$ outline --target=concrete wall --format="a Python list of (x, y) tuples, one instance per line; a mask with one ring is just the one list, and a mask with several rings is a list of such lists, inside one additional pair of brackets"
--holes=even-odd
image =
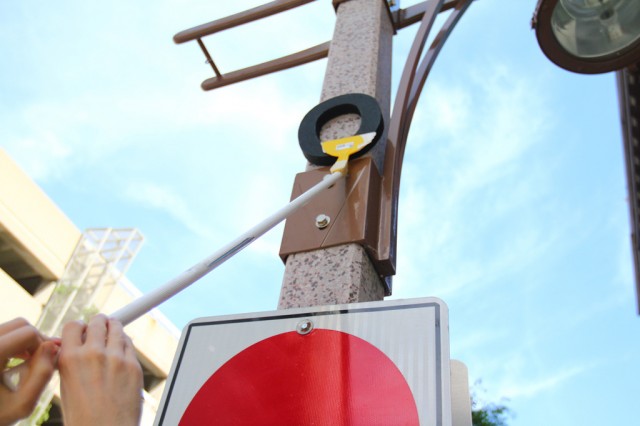
[(10, 158), (4, 150), (0, 149), (0, 227), (10, 236), (11, 240), (20, 245), (15, 249), (20, 251), (29, 265), (46, 278), (52, 280), (58, 279), (64, 271), (67, 261), (72, 253), (81, 233), (67, 217), (51, 200)]
[(38, 319), (42, 310), (42, 304), (27, 292), (23, 288), (0, 268), (0, 323), (19, 317), (22, 317), (34, 324)]
[[(0, 148), (0, 323), (18, 317), (23, 317), (35, 325), (54, 286), (46, 283), (56, 281), (61, 277), (82, 233), (42, 190), (39, 186), (22, 171), (4, 151)], [(158, 313), (146, 314), (125, 328), (132, 339), (143, 367), (162, 382), (145, 395), (144, 411), (142, 424), (151, 424), (164, 386), (164, 380), (169, 372), (180, 333), (168, 320)], [(115, 286), (102, 311), (109, 314), (134, 299), (140, 292), (124, 278)], [(42, 277), (42, 283), (35, 294), (30, 294), (18, 281), (34, 275)]]

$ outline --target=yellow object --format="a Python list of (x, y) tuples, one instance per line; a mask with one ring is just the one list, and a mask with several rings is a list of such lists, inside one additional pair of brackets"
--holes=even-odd
[(336, 161), (333, 165), (330, 170), (332, 173), (339, 172), (345, 175), (347, 172), (348, 164), (348, 160), (351, 155), (358, 152), (372, 141), (377, 133), (374, 132), (351, 136), (339, 139), (331, 140), (323, 142), (321, 144), (323, 152), (332, 156), (337, 157)]

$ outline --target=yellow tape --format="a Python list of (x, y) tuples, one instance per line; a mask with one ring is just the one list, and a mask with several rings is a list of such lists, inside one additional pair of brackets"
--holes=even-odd
[(363, 134), (351, 136), (344, 138), (326, 141), (321, 143), (323, 152), (338, 158), (331, 168), (331, 173), (338, 172), (343, 174), (347, 174), (348, 160), (351, 155), (356, 153), (366, 146), (372, 141), (376, 134), (375, 132), (372, 132)]

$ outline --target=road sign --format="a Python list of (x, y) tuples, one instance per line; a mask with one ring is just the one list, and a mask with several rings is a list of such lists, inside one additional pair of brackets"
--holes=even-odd
[(434, 298), (413, 299), (326, 306), (196, 319), (185, 327), (167, 382), (155, 424), (188, 426), (205, 424), (228, 425), (420, 425), (451, 426), (450, 369), (447, 307), (441, 300)]

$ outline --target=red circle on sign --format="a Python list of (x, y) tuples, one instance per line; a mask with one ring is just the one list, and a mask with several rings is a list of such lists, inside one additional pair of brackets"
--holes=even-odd
[(283, 333), (258, 342), (234, 356), (212, 375), (199, 390), (188, 406), (180, 421), (180, 426), (211, 425), (328, 425), (360, 425), (364, 426), (385, 425), (419, 425), (417, 409), (410, 389), (402, 374), (395, 365), (383, 352), (364, 340), (346, 333), (332, 330), (316, 329), (304, 336), (296, 332)]

